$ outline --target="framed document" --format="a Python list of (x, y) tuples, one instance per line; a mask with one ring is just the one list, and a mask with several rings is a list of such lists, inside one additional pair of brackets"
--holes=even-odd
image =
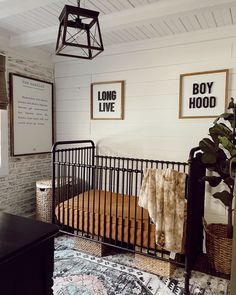
[(106, 119), (117, 120), (122, 120), (124, 117), (124, 81), (110, 81), (108, 82), (99, 82), (91, 84), (91, 119), (96, 120), (102, 120)]
[(203, 72), (189, 73), (180, 75), (180, 81), (179, 104), (179, 118), (200, 118), (217, 117), (226, 110), (227, 102), (228, 80), (228, 69), (221, 70), (209, 71)]
[(10, 101), (11, 121), (10, 125), (11, 137), (11, 154), (15, 156), (44, 153), (50, 153), (53, 142), (53, 83), (31, 78), (17, 74), (10, 73)]

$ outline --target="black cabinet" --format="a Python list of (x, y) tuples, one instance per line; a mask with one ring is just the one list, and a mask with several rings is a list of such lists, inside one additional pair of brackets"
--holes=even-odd
[(53, 274), (54, 256), (54, 237), (58, 230), (58, 226), (26, 218), (4, 213), (0, 213), (0, 294), (5, 295), (52, 295), (52, 286), (53, 282), (52, 278)]

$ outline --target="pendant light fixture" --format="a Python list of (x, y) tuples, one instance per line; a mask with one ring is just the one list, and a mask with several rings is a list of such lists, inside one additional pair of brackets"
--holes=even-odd
[(80, 1), (77, 1), (78, 7), (73, 6), (69, 5), (65, 5), (59, 17), (60, 22), (57, 40), (56, 49), (56, 55), (60, 55), (65, 56), (86, 59), (92, 59), (99, 54), (104, 50), (100, 28), (98, 18), (99, 12), (82, 8), (80, 6)]

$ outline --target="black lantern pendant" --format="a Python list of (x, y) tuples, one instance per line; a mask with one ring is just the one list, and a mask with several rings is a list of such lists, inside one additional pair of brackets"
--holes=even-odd
[(78, 1), (78, 7), (67, 5), (65, 5), (59, 17), (60, 23), (57, 40), (56, 49), (56, 54), (59, 55), (87, 59), (92, 59), (99, 54), (104, 50), (101, 34), (98, 18), (99, 12), (91, 10), (85, 9), (80, 8), (80, 1)]

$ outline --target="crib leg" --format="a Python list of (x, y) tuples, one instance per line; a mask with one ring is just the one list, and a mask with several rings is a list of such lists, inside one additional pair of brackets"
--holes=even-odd
[(188, 270), (186, 270), (184, 274), (185, 280), (184, 294), (186, 295), (190, 295), (189, 289), (189, 285), (190, 277), (191, 277), (190, 275), (190, 271)]

